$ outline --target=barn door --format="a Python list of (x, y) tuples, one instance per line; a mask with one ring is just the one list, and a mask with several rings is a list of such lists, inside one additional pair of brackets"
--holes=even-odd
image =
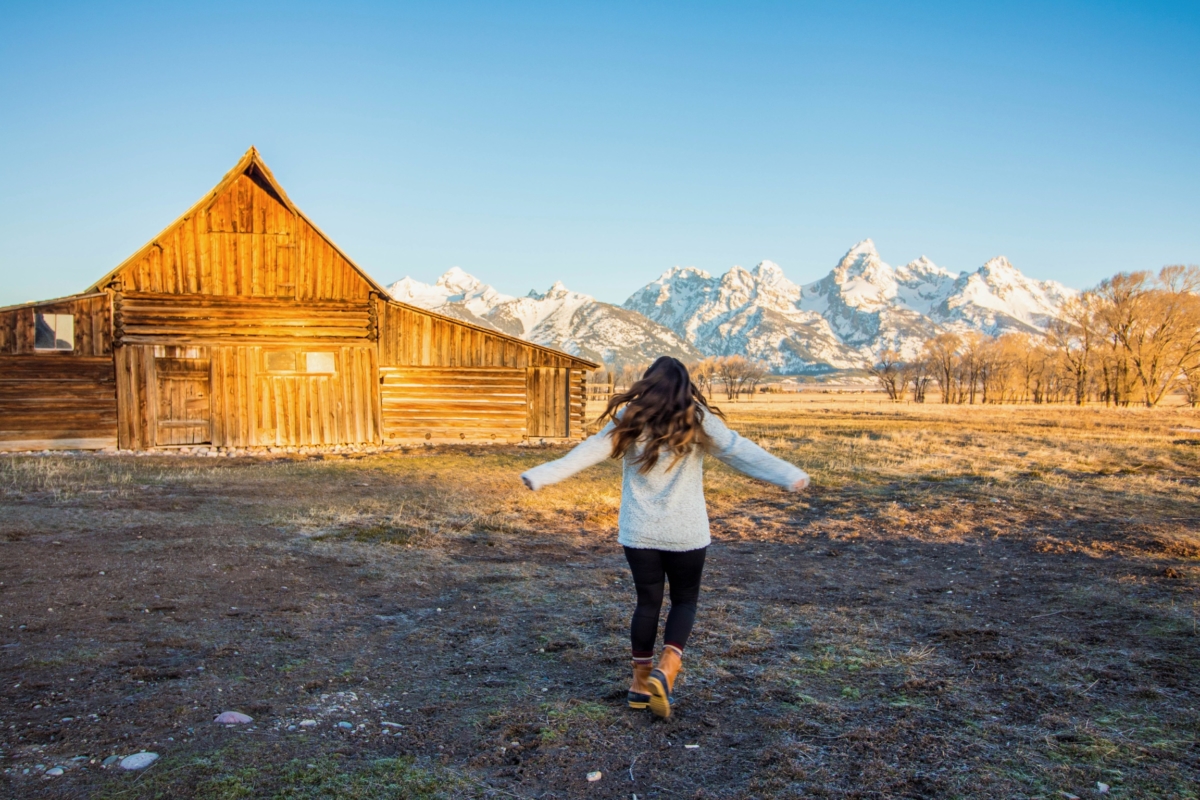
[(565, 368), (547, 368), (539, 367), (527, 369), (527, 430), (530, 437), (556, 438), (569, 436), (569, 384), (570, 370)]
[(159, 446), (211, 443), (211, 382), (210, 361), (207, 348), (157, 346), (155, 350), (156, 403), (157, 419), (155, 444)]

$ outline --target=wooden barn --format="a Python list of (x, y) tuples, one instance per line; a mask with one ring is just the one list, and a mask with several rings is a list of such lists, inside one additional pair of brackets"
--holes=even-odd
[(201, 445), (228, 448), (364, 445), (430, 441), (511, 441), (579, 438), (583, 427), (585, 372), (598, 366), (590, 361), (395, 301), (292, 204), (253, 147), (211, 192), (133, 255), (79, 295), (0, 309), (0, 450), (121, 448), (139, 450)]

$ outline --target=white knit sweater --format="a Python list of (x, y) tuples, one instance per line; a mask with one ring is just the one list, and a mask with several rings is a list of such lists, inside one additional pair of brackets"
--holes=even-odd
[[(703, 450), (697, 447), (676, 461), (669, 452), (664, 452), (650, 472), (641, 473), (633, 462), (638, 453), (635, 445), (624, 456), (622, 496), (619, 518), (619, 544), (634, 548), (686, 551), (707, 546), (711, 540), (703, 487)], [(808, 475), (801, 469), (770, 454), (762, 448), (731, 430), (714, 414), (706, 413), (702, 424), (709, 441), (706, 451), (743, 474), (789, 489)], [(610, 457), (612, 450), (611, 433), (615, 423), (609, 422), (601, 431), (582, 442), (562, 458), (530, 469), (521, 476), (533, 490), (559, 482)]]

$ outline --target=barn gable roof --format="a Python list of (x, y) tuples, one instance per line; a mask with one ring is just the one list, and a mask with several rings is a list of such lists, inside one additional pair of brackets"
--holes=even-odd
[(233, 168), (229, 170), (217, 185), (196, 203), (134, 253), (90, 287), (87, 291), (98, 291), (103, 289), (126, 267), (138, 261), (157, 241), (166, 237), (185, 221), (208, 206), (242, 175), (247, 176), (308, 225), (328, 243), (359, 275), (375, 291), (388, 296), (385, 288), (377, 282), (310, 219), (291, 202), (286, 193), (268, 168), (255, 147), (251, 146)]
[[(294, 205), (263, 160), (256, 148), (251, 146), (233, 168), (229, 170), (217, 185), (158, 234), (86, 290), (85, 294), (104, 290), (122, 270), (141, 259), (159, 240), (168, 236), (188, 219), (206, 208), (242, 175), (246, 176), (307, 224), (337, 252), (373, 290), (390, 303), (407, 305), (394, 300), (384, 286), (376, 281), (309, 218)], [(571, 359), (580, 367), (594, 369), (600, 366), (591, 361), (563, 351), (530, 342), (502, 332), (487, 329), (430, 310), (413, 307), (421, 312), (465, 327), (478, 329), (492, 336), (514, 342), (533, 349), (548, 352)]]

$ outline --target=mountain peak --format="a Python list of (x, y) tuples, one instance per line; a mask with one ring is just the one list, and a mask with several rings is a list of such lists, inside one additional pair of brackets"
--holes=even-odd
[(896, 268), (897, 276), (904, 280), (920, 279), (925, 280), (940, 278), (955, 278), (959, 275), (938, 265), (926, 256), (922, 255), (902, 267)]
[(862, 240), (849, 249), (845, 257), (864, 255), (872, 255), (878, 257), (878, 253), (875, 244), (871, 238), (867, 238)]
[(706, 280), (711, 279), (711, 275), (706, 271), (693, 266), (679, 266), (677, 265), (670, 268), (660, 275), (658, 282), (667, 282), (678, 277), (687, 277), (694, 276)]
[(453, 266), (444, 273), (436, 280), (435, 285), (462, 292), (482, 287), (482, 282), (458, 266)]
[(882, 261), (872, 240), (868, 238), (863, 240), (848, 250), (834, 270), (835, 277), (839, 282), (851, 277), (866, 273), (885, 272), (891, 273), (891, 268)]
[(990, 273), (1016, 273), (1018, 271), (1005, 256), (1001, 255), (988, 260), (980, 270)]
[(757, 264), (755, 268), (751, 271), (753, 275), (761, 279), (768, 278), (775, 279), (784, 275), (783, 269), (775, 262), (768, 260), (763, 260)]
[(456, 266), (449, 269), (431, 285), (406, 277), (388, 287), (388, 291), (396, 300), (431, 309), (437, 309), (452, 303), (461, 303), (474, 313), (510, 298)]

